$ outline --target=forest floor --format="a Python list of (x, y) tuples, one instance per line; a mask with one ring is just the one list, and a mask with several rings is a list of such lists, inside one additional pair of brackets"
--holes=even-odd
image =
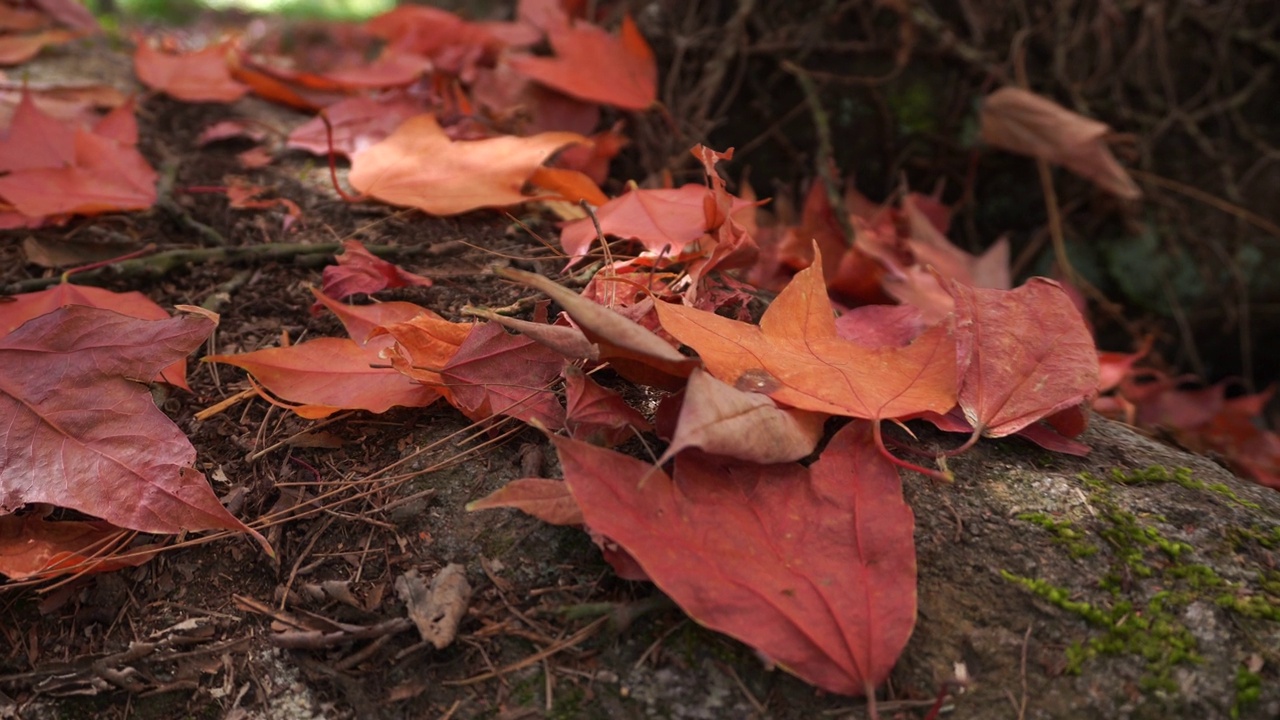
[[(747, 647), (689, 621), (651, 585), (618, 580), (586, 534), (506, 510), (468, 513), (464, 506), (520, 476), (558, 477), (555, 454), (541, 432), (512, 425), (479, 432), (449, 406), (340, 416), (317, 424), (252, 397), (197, 420), (197, 414), (248, 388), (243, 372), (225, 366), (192, 362), (189, 393), (171, 392), (161, 405), (198, 448), (198, 465), (225, 503), (245, 522), (268, 517), (274, 559), (245, 537), (187, 538), (143, 566), (0, 597), (0, 621), (15, 644), (0, 656), (0, 717), (187, 718), (865, 718), (867, 702), (823, 693), (761, 662)], [(1275, 628), (1242, 616), (1200, 640), (1201, 652), (1218, 664), (1156, 669), (1136, 651), (1087, 664), (1081, 676), (1068, 672), (1065, 649), (1091, 637), (1089, 623), (1007, 580), (1000, 572), (1044, 578), (1079, 576), (1082, 588), (1095, 570), (1023, 517), (1048, 506), (1088, 507), (1108, 492), (1122, 493), (1170, 533), (1185, 532), (1198, 512), (1200, 537), (1227, 538), (1231, 526), (1274, 523), (1280, 512), (1276, 494), (1237, 480), (1211, 463), (1160, 446), (1103, 420), (1082, 439), (1096, 448), (1088, 459), (1051, 455), (1017, 439), (986, 442), (952, 464), (958, 482), (945, 488), (919, 476), (907, 476), (905, 493), (916, 514), (921, 611), (918, 629), (879, 702), (880, 717), (923, 718), (941, 689), (948, 689), (944, 718), (1146, 716), (1195, 707), (1202, 717), (1274, 717), (1278, 709)], [(152, 96), (140, 110), (142, 153), (172, 181), (155, 210), (10, 235), (46, 241), (98, 235), (171, 250), (209, 251), (207, 257), (150, 274), (99, 273), (87, 280), (116, 291), (140, 291), (161, 305), (204, 305), (220, 313), (219, 328), (195, 359), (342, 333), (337, 319), (309, 311), (333, 245), (356, 238), (434, 284), (390, 291), (380, 298), (412, 301), (457, 322), (465, 305), (509, 306), (533, 294), (493, 275), (494, 267), (512, 266), (556, 277), (564, 263), (534, 233), (554, 234), (553, 225), (533, 213), (516, 221), (491, 212), (444, 220), (384, 206), (347, 204), (334, 193), (324, 164), (299, 152), (252, 171), (238, 165), (236, 143), (196, 144), (201, 130), (233, 114), (227, 105), (187, 105)], [(286, 629), (384, 625), (406, 617), (396, 580), (414, 571), (429, 579), (451, 563), (461, 564), (474, 591), (456, 642), (438, 651), (407, 626), (328, 647), (282, 649), (277, 635)], [(281, 212), (233, 209), (224, 196), (183, 190), (224, 185), (234, 174), (299, 204), (303, 219), (286, 231)], [(31, 77), (54, 77), (71, 65), (127, 86), (128, 58), (99, 44), (57, 54)], [(1201, 483), (1226, 483), (1228, 495), (1166, 484), (1103, 491), (1089, 481), (1158, 467), (1191, 467)], [(24, 261), (19, 242), (0, 242), (0, 288), (29, 290), (52, 274)], [(1239, 661), (1254, 655), (1265, 658), (1266, 694), (1242, 706), (1236, 694)], [(1245, 538), (1229, 548), (1243, 567), (1275, 567), (1276, 548)], [(234, 110), (272, 125), (304, 118), (251, 98)], [(1143, 678), (1165, 670), (1181, 684), (1182, 699), (1148, 698)], [(259, 251), (273, 244), (300, 246), (289, 253)], [(1178, 618), (1205, 611), (1192, 600)], [(947, 442), (913, 425), (927, 442)]]

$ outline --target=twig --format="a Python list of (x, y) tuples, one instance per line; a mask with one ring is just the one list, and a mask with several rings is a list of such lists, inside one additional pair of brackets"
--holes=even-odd
[[(332, 255), (342, 250), (342, 245), (335, 243), (320, 244), (270, 244), (241, 247), (191, 248), (171, 250), (121, 262), (109, 267), (77, 274), (73, 277), (77, 281), (96, 280), (102, 278), (124, 278), (135, 279), (158, 278), (179, 267), (202, 262), (262, 262), (284, 259), (298, 259), (314, 256)], [(14, 294), (38, 290), (61, 282), (59, 277), (29, 279), (9, 284), (3, 292)], [(367, 248), (375, 256), (392, 256), (416, 252), (423, 248), (416, 246), (388, 246)]]
[(217, 246), (224, 246), (228, 244), (226, 238), (214, 228), (193, 218), (186, 210), (173, 199), (173, 191), (179, 166), (179, 162), (175, 159), (167, 161), (163, 164), (157, 186), (157, 199), (153, 206), (155, 210), (162, 211), (180, 224), (202, 237), (210, 244)]
[[(1051, 169), (1047, 160), (1038, 156), (1035, 160), (1046, 207), (1048, 226), (1057, 265), (1067, 283), (1076, 288), (1083, 288), (1083, 281), (1072, 265), (1066, 251), (1061, 212)], [(1013, 53), (1017, 80), (1020, 87), (1029, 90), (1025, 59), (1025, 45), (1029, 32), (1024, 29), (1017, 33), (1013, 41)]]
[(808, 72), (787, 59), (781, 62), (782, 69), (795, 76), (808, 102), (818, 138), (817, 165), (816, 171), (824, 184), (829, 206), (842, 230), (846, 247), (852, 248), (856, 240), (855, 232), (844, 202), (840, 184), (835, 176), (834, 147), (832, 142), (829, 119), (820, 99), (816, 86)]
[(228, 281), (219, 285), (201, 302), (200, 307), (215, 312), (220, 312), (222, 307), (231, 300), (231, 293), (245, 285), (254, 274), (248, 270), (239, 271)]
[(531, 665), (539, 663), (543, 659), (579, 644), (595, 634), (609, 618), (606, 616), (596, 620), (565, 640), (512, 664), (462, 680), (452, 681), (442, 681), (440, 685), (451, 686), (464, 686), (474, 684), (502, 676)]
[(407, 631), (415, 627), (410, 618), (397, 618), (376, 625), (357, 629), (343, 629), (331, 632), (317, 631), (285, 631), (269, 636), (269, 642), (278, 648), (316, 650), (359, 640), (378, 638)]

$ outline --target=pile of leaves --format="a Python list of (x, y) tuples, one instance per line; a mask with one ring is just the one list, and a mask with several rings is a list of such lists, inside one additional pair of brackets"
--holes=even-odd
[[(627, 114), (653, 111), (658, 71), (648, 44), (628, 17), (614, 34), (554, 0), (525, 0), (511, 22), (474, 22), (431, 8), (405, 6), (357, 27), (330, 26), (309, 45), (277, 33), (259, 37), (139, 39), (133, 63), (143, 85), (182, 101), (231, 103), (250, 93), (316, 115), (278, 138), (251, 122), (226, 121), (203, 130), (202, 143), (247, 137), (259, 144), (239, 159), (252, 168), (293, 150), (346, 158), (357, 202), (382, 202), (438, 216), (530, 204), (564, 222), (558, 240), (571, 276), (563, 283), (512, 269), (501, 274), (549, 297), (525, 320), (492, 308), (468, 308), (476, 322), (454, 322), (410, 302), (344, 303), (388, 288), (431, 284), (429, 267), (410, 273), (349, 240), (314, 295), (315, 311), (336, 314), (348, 335), (202, 359), (244, 368), (263, 397), (306, 418), (448, 403), (477, 424), (512, 418), (546, 431), (558, 451), (563, 478), (521, 478), (471, 508), (515, 507), (551, 523), (583, 526), (622, 578), (652, 581), (700, 623), (738, 638), (795, 675), (830, 692), (869, 695), (885, 679), (914, 628), (916, 575), (912, 512), (903, 500), (900, 467), (946, 482), (946, 459), (984, 438), (1018, 435), (1054, 451), (1086, 453), (1078, 440), (1098, 392), (1122, 388), (1106, 402), (1150, 421), (1166, 421), (1182, 397), (1174, 392), (1143, 395), (1125, 384), (1136, 357), (1100, 357), (1073, 292), (1051, 279), (1034, 278), (1014, 289), (1001, 243), (977, 258), (947, 241), (951, 211), (935, 197), (904, 191), (888, 206), (816, 181), (798, 218), (769, 216), (748, 186), (733, 194), (716, 166), (733, 153), (693, 147), (705, 179), (685, 185), (643, 188), (609, 181), (608, 164), (624, 145)], [(145, 380), (185, 386), (185, 358), (214, 330), (216, 315), (188, 307), (174, 318), (137, 293), (118, 294), (65, 284), (0, 303), (0, 402), (9, 421), (0, 438), (0, 572), (19, 580), (144, 562), (156, 550), (131, 534), (250, 528), (223, 509), (193, 465), (196, 450), (152, 402)], [(75, 216), (148, 209), (156, 200), (157, 174), (138, 152), (134, 100), (25, 88), (0, 143), (0, 222), (10, 227), (56, 224)], [(1104, 144), (1107, 127), (1011, 86), (987, 97), (980, 120), (987, 144), (1064, 166), (1128, 202), (1139, 192)], [(1276, 436), (1260, 430), (1240, 441), (1260, 398), (1219, 402), (1192, 426), (1250, 456), (1255, 478), (1275, 480)], [(887, 447), (881, 425), (915, 419), (958, 433), (956, 447), (929, 467), (902, 459), (912, 446)], [(233, 207), (279, 213), (284, 228), (308, 221), (295, 204), (232, 177), (223, 188)], [(53, 506), (78, 511), (99, 520), (52, 519)], [(757, 320), (752, 308), (777, 293)]]

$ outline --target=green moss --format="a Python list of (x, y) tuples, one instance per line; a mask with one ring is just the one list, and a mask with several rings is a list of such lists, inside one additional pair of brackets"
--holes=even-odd
[(1221, 577), (1211, 568), (1205, 565), (1185, 563), (1180, 563), (1167, 568), (1166, 576), (1179, 580), (1185, 581), (1191, 590), (1198, 592), (1221, 587), (1225, 584)]
[(1174, 483), (1191, 490), (1212, 492), (1222, 495), (1238, 505), (1258, 509), (1258, 504), (1242, 499), (1224, 483), (1205, 483), (1194, 478), (1190, 469), (1185, 467), (1176, 468), (1172, 471), (1163, 466), (1156, 465), (1140, 470), (1125, 471), (1115, 467), (1111, 472), (1111, 480), (1120, 484), (1129, 485), (1159, 483)]
[[(1169, 523), (1166, 519), (1151, 515), (1140, 516), (1120, 507), (1113, 494), (1115, 486), (1171, 482), (1193, 490), (1219, 493), (1241, 505), (1249, 505), (1224, 486), (1211, 486), (1194, 479), (1186, 468), (1172, 470), (1157, 466), (1134, 472), (1112, 471), (1108, 481), (1084, 473), (1079, 478), (1089, 493), (1089, 503), (1098, 510), (1092, 530), (1104, 540), (1110, 562), (1097, 582), (1099, 587), (1110, 592), (1106, 601), (1090, 603), (1044, 580), (1002, 572), (1004, 578), (1089, 624), (1095, 630), (1066, 649), (1067, 672), (1079, 674), (1087, 662), (1101, 655), (1135, 655), (1145, 660), (1145, 672), (1140, 684), (1146, 690), (1178, 691), (1171, 672), (1177, 665), (1202, 662), (1195, 639), (1181, 619), (1182, 611), (1194, 601), (1209, 601), (1243, 618), (1280, 622), (1280, 572), (1262, 570), (1256, 584), (1224, 581), (1210, 566), (1189, 561), (1195, 549), (1187, 543), (1165, 537), (1155, 523)], [(1023, 513), (1017, 517), (1042, 529), (1074, 558), (1096, 554), (1099, 548), (1088, 541), (1090, 528), (1077, 526), (1044, 513)], [(1280, 545), (1280, 527), (1238, 528), (1228, 539), (1234, 548), (1251, 541), (1268, 548)], [(1247, 687), (1236, 695), (1247, 700), (1251, 695)]]
[(1072, 527), (1070, 522), (1055, 520), (1046, 513), (1020, 513), (1017, 518), (1035, 525), (1047, 531), (1054, 537), (1054, 541), (1066, 547), (1070, 555), (1074, 558), (1082, 558), (1092, 556), (1098, 552), (1098, 547), (1084, 540), (1085, 534)]
[(1256, 703), (1261, 695), (1261, 676), (1242, 667), (1237, 670), (1235, 681), (1235, 694), (1230, 712), (1231, 718), (1238, 719), (1242, 711)]
[(1219, 606), (1246, 617), (1280, 622), (1280, 599), (1269, 597), (1265, 594), (1242, 594), (1238, 591), (1219, 595), (1214, 602)]
[(1280, 525), (1269, 527), (1255, 524), (1247, 528), (1234, 527), (1228, 530), (1228, 538), (1234, 547), (1238, 549), (1247, 543), (1252, 542), (1268, 550), (1280, 549)]
[(1177, 687), (1172, 677), (1172, 669), (1179, 664), (1201, 662), (1194, 636), (1179, 622), (1175, 613), (1185, 602), (1185, 597), (1169, 593), (1157, 593), (1142, 609), (1136, 609), (1132, 603), (1123, 600), (1107, 605), (1096, 605), (1071, 599), (1069, 591), (1039, 579), (1029, 578), (1003, 571), (1001, 576), (1056, 606), (1083, 619), (1104, 633), (1067, 647), (1067, 673), (1080, 674), (1085, 663), (1100, 655), (1138, 655), (1147, 662), (1147, 671), (1141, 681), (1143, 688), (1176, 691)]

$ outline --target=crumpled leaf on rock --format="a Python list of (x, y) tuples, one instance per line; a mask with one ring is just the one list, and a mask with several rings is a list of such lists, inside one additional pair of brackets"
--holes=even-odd
[(810, 455), (823, 435), (826, 414), (778, 407), (767, 395), (742, 391), (726, 384), (700, 369), (694, 369), (685, 390), (676, 428), (669, 447), (658, 461), (659, 466), (684, 449), (695, 447), (712, 454), (763, 464), (795, 461)]
[(957, 387), (955, 341), (945, 323), (931, 326), (906, 346), (865, 347), (839, 337), (819, 258), (809, 267), (798, 273), (764, 313), (758, 326), (725, 318), (709, 312), (667, 303), (655, 304), (663, 328), (683, 343), (695, 349), (711, 375), (739, 389), (763, 393), (781, 403), (800, 409), (867, 419), (903, 417), (927, 411), (945, 413), (955, 404)]
[(621, 454), (567, 438), (553, 436), (568, 485), (590, 528), (625, 549), (656, 584), (700, 624), (745, 642), (807, 682), (835, 693), (855, 695), (869, 692), (886, 678), (913, 631), (916, 611), (916, 571), (912, 512), (904, 501), (897, 471), (873, 447), (870, 424), (855, 421), (838, 432), (817, 462), (808, 468), (795, 464), (759, 465), (731, 461), (691, 452), (677, 458), (673, 479), (660, 469)]
[(1080, 405), (1096, 393), (1099, 375), (1097, 349), (1081, 315), (1058, 283), (1044, 278), (1034, 278), (1013, 291), (973, 288), (954, 282), (951, 289), (956, 305), (955, 330), (958, 370), (961, 381), (959, 404), (968, 422), (980, 433), (989, 437), (1004, 437), (1071, 406)]

